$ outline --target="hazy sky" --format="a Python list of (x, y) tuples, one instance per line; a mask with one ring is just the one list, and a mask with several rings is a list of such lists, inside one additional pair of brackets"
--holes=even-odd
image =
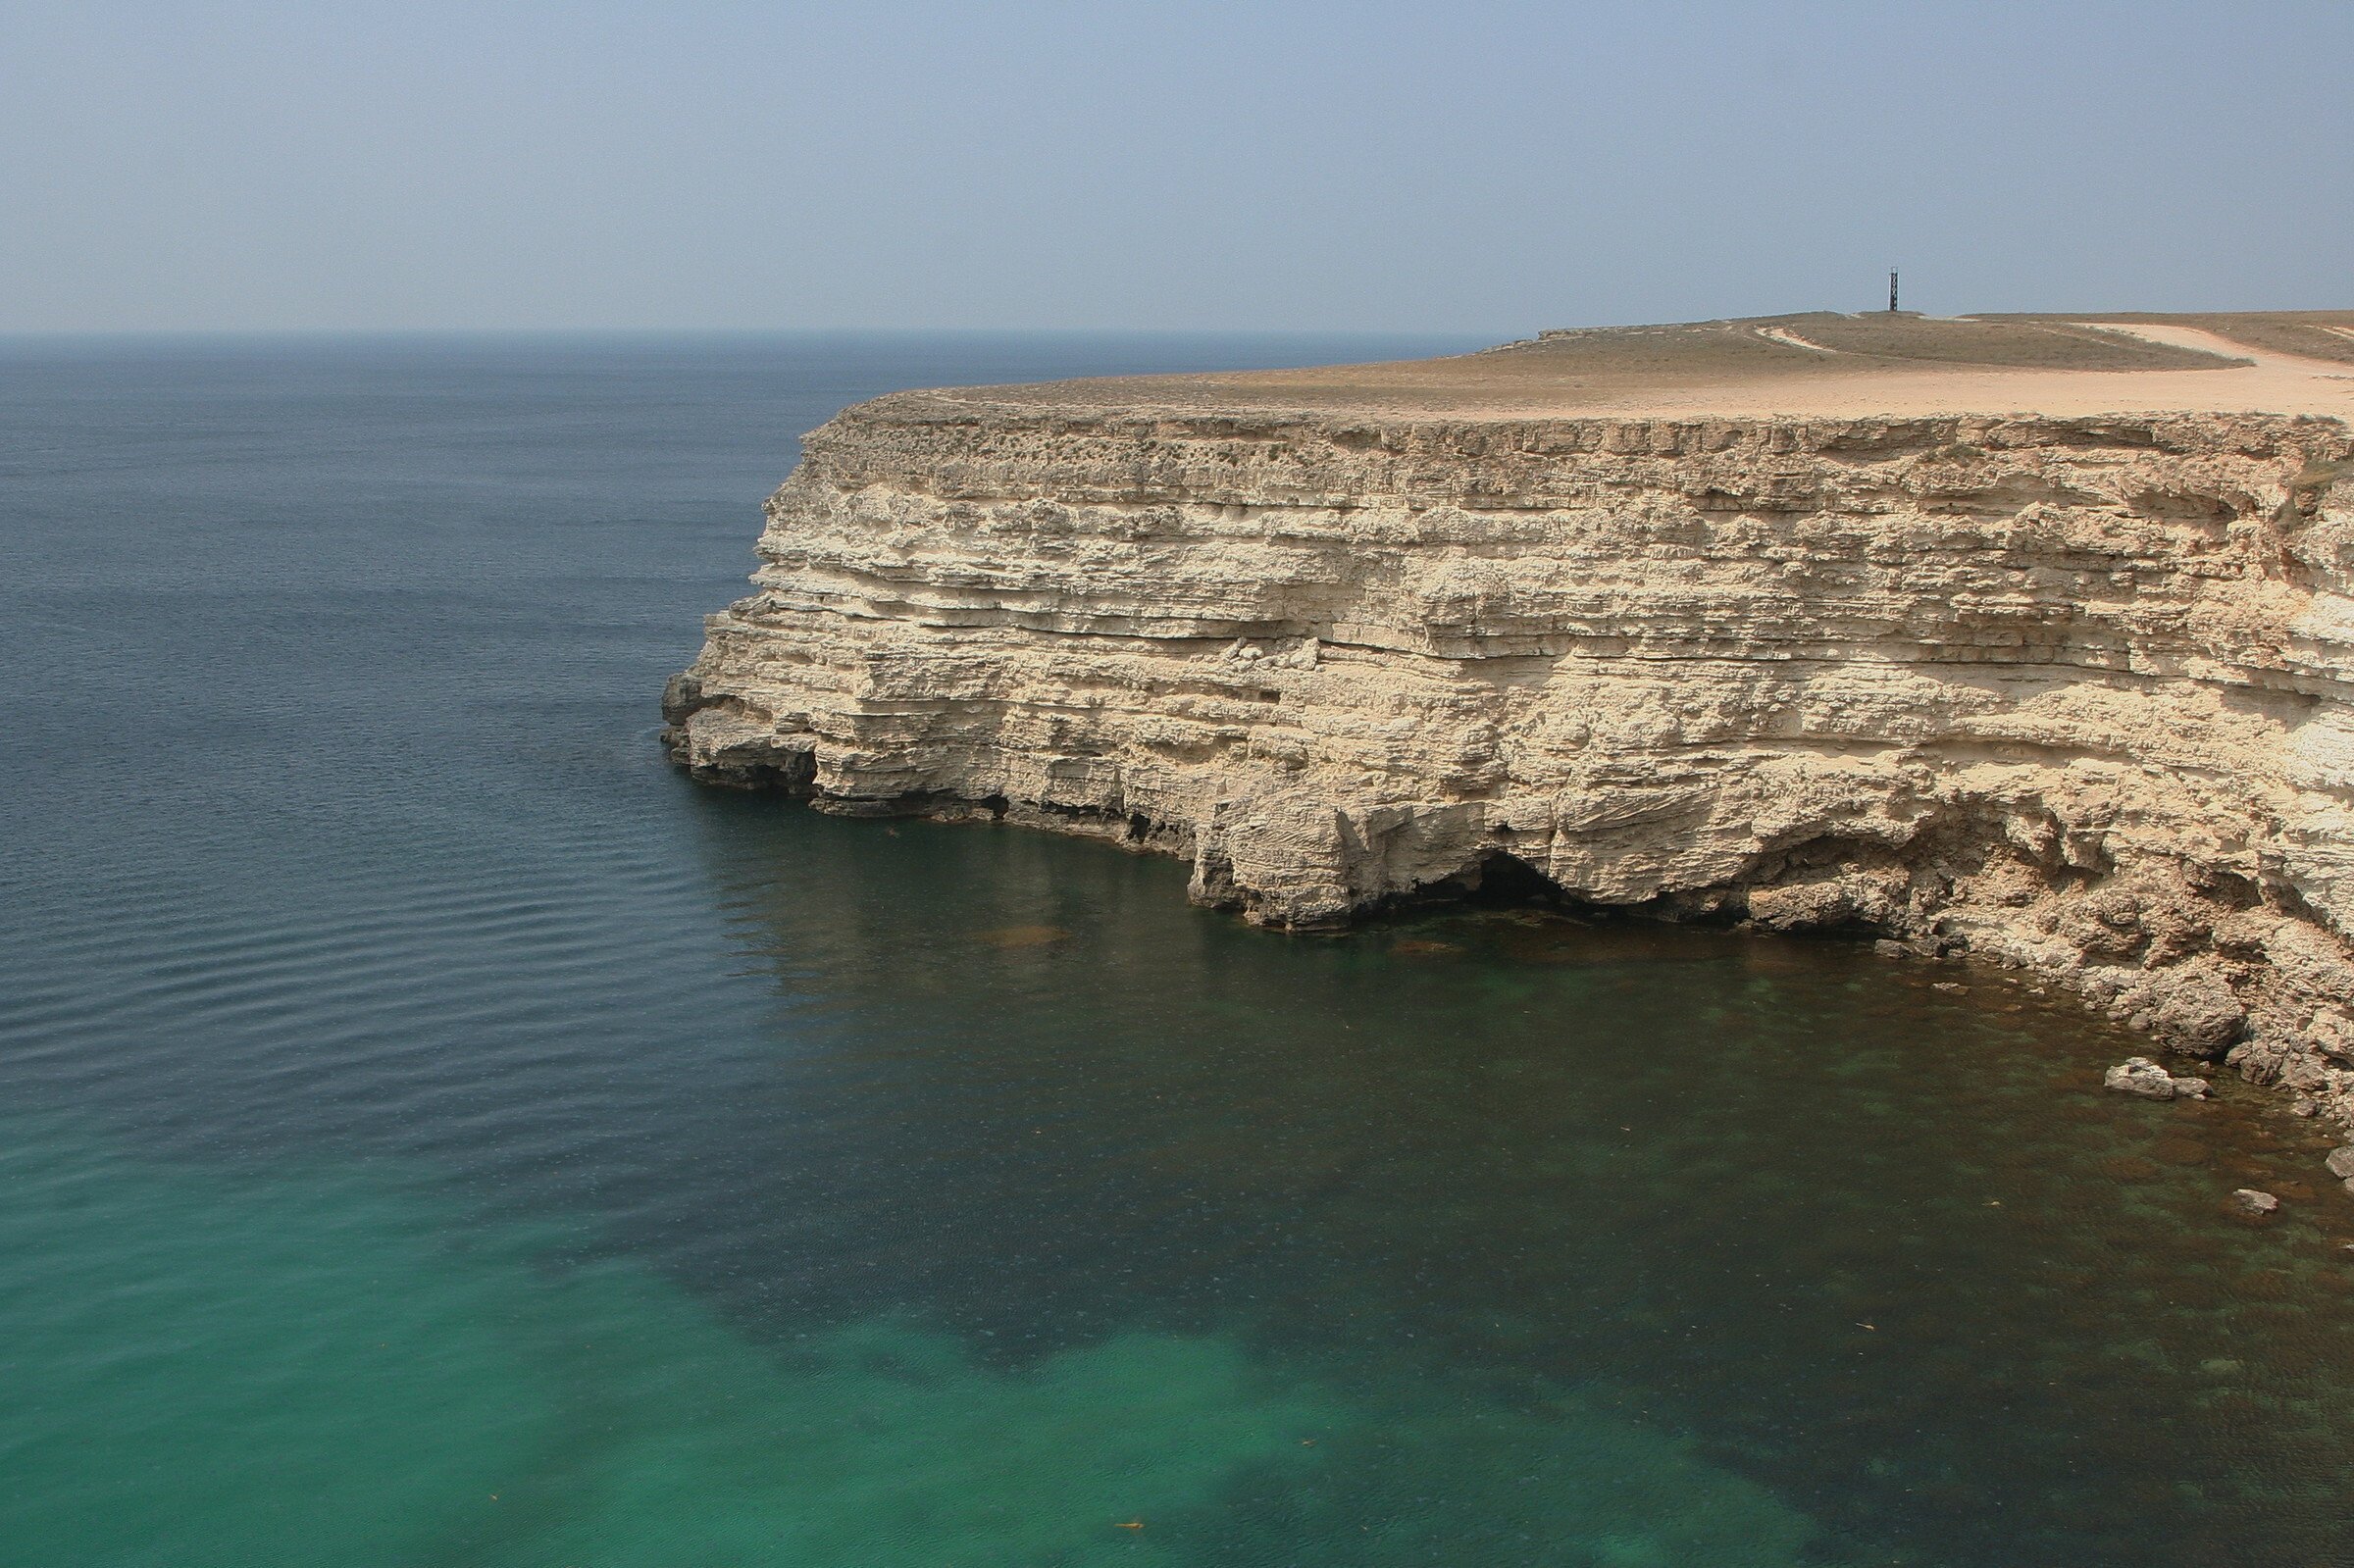
[(1320, 3), (497, 4), (495, 0), (218, 5), (7, 0), (0, 8), (0, 329), (1071, 327), (1462, 329), (1513, 336), (1543, 327), (1878, 305), (1890, 264), (1905, 268), (1908, 304), (1928, 310), (2354, 306), (2354, 0), (2011, 4)]

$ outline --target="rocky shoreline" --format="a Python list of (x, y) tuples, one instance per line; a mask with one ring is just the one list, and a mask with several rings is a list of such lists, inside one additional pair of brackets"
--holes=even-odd
[(1276, 928), (1330, 927), (1399, 903), (1510, 888), (1642, 915), (1869, 936), (1918, 956), (1968, 954), (2055, 979), (2170, 1049), (2281, 1087), (2309, 1114), (2354, 1123), (2354, 432), (2336, 419), (2260, 414), (1784, 418), (1497, 417), (1095, 406), (973, 393), (897, 395), (846, 411), (807, 440), (802, 464), (770, 502), (754, 594), (709, 620), (705, 650), (665, 695), (671, 754), (705, 783), (785, 788), (834, 812), (988, 816), (1190, 859), (1193, 898)]

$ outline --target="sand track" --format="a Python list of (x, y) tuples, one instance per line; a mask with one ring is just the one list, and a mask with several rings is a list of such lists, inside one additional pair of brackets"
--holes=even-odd
[(1757, 330), (1759, 336), (1767, 340), (1806, 350), (1817, 354), (1831, 355), (1845, 352), (1809, 340), (1786, 329), (1778, 327), (1761, 327)]

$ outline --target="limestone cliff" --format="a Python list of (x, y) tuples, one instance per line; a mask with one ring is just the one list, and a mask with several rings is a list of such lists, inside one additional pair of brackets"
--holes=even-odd
[(707, 647), (668, 692), (669, 745), (701, 780), (791, 788), (835, 811), (993, 815), (1189, 858), (1195, 897), (1280, 927), (1322, 927), (1400, 899), (1456, 895), (1501, 875), (1589, 905), (1888, 936), (1922, 954), (1967, 951), (2057, 976), (2183, 1051), (2223, 1057), (2354, 1121), (2354, 433), (2338, 419), (2274, 414), (1672, 416), (1342, 411), (906, 393), (847, 411), (807, 440), (802, 465), (770, 502), (754, 594), (709, 621)]

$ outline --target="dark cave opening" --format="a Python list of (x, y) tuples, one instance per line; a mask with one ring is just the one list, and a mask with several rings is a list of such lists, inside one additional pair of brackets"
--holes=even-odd
[(1498, 849), (1482, 857), (1466, 879), (1464, 901), (1482, 906), (1560, 905), (1564, 901), (1561, 887), (1525, 859)]

